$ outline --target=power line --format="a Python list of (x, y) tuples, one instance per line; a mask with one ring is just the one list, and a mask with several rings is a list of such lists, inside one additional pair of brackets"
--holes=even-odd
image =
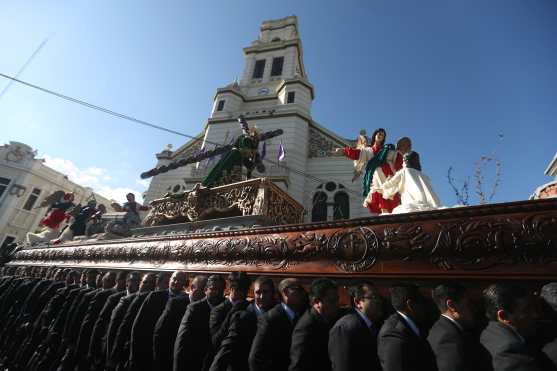
[[(34, 59), (49, 40), (48, 38), (44, 39), (41, 43), (28, 59), (16, 74), (16, 78), (20, 76), (24, 71), (27, 67)], [(0, 98), (3, 96), (10, 87), (14, 81), (15, 80), (10, 80), (8, 83), (0, 93)]]
[[(126, 120), (145, 126), (177, 135), (192, 139), (196, 141), (202, 140), (200, 138), (180, 132), (155, 124), (127, 115), (119, 113), (109, 109), (75, 98), (69, 96), (19, 79), (2, 73), (0, 73), (0, 77), (19, 83), (23, 85), (57, 97), (67, 101), (81, 105), (88, 108), (92, 109)], [(327, 181), (301, 171), (285, 166), (283, 166), (278, 162), (267, 159), (262, 160), (281, 167), (319, 183), (326, 183)], [(205, 142), (217, 146), (223, 146), (219, 143), (206, 140)], [(360, 193), (346, 189), (349, 193), (356, 194), (360, 197)]]

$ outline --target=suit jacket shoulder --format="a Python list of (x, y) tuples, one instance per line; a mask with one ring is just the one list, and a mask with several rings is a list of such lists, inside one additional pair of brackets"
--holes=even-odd
[(423, 338), (414, 333), (404, 319), (398, 313), (394, 313), (385, 321), (378, 335), (378, 355), (382, 366), (384, 370), (406, 370), (408, 371), (416, 369), (431, 370), (437, 370), (435, 357), (428, 342)]
[(488, 325), (483, 331), (480, 337), (480, 342), (487, 350), (491, 356), (492, 365), (495, 370), (507, 370), (536, 371), (541, 370), (540, 364), (540, 360), (532, 350), (528, 348), (527, 344), (523, 342), (513, 330), (505, 325), (491, 320)]

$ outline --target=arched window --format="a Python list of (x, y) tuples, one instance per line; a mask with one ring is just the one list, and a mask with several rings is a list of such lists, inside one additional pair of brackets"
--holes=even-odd
[(338, 191), (334, 196), (334, 203), (333, 218), (334, 220), (345, 219), (349, 219), (350, 215), (349, 196), (344, 191)]
[(327, 196), (325, 192), (320, 191), (316, 192), (313, 198), (312, 215), (311, 220), (312, 222), (319, 221), (327, 221)]

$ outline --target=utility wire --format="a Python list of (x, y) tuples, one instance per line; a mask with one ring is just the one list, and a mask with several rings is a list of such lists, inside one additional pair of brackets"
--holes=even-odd
[[(0, 77), (19, 83), (26, 86), (57, 97), (70, 102), (78, 104), (91, 109), (97, 110), (101, 112), (145, 126), (188, 138), (198, 141), (202, 139), (200, 138), (180, 132), (155, 124), (127, 115), (119, 113), (109, 109), (86, 102), (86, 101), (71, 97), (67, 95), (50, 90), (5, 74), (0, 73)], [(280, 163), (269, 159), (264, 159), (263, 161), (282, 167), (292, 172), (305, 177), (319, 183), (326, 183), (327, 181), (299, 170), (280, 165)], [(223, 146), (219, 143), (206, 140), (205, 142), (217, 146)], [(345, 190), (360, 197), (360, 194), (349, 189)]]
[[(42, 41), (42, 42), (23, 65), (16, 74), (15, 77), (18, 78), (24, 71), (27, 67), (34, 59), (49, 40), (47, 37), (46, 39)], [(8, 83), (0, 93), (0, 98), (3, 96), (10, 87), (13, 84), (14, 80), (10, 80)]]

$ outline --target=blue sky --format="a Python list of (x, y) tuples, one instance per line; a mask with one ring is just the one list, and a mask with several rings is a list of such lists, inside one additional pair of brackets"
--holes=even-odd
[[(316, 121), (345, 137), (355, 138), (360, 129), (386, 128), (391, 142), (403, 135), (411, 137), (422, 159), (423, 170), (431, 177), (445, 205), (457, 202), (446, 180), (447, 169), (452, 165), (457, 181), (474, 175), (474, 165), (480, 156), (495, 153), (502, 164), (501, 182), (493, 203), (526, 199), (536, 187), (551, 180), (543, 172), (556, 151), (557, 80), (557, 2), (550, 0), (437, 1), (385, 0), (339, 1), (133, 1), (1, 1), (0, 24), (0, 73), (14, 75), (44, 39), (49, 40), (19, 78), (116, 111), (196, 136), (209, 115), (215, 90), (233, 81), (243, 70), (242, 48), (257, 38), (261, 21), (297, 14), (304, 48), (305, 66), (316, 93), (312, 114)], [(13, 84), (0, 99), (0, 142), (15, 140), (30, 144), (54, 166), (111, 197), (121, 198), (129, 189), (142, 192), (146, 185), (139, 182), (139, 174), (155, 164), (154, 154), (170, 143), (178, 147), (185, 138), (143, 127)], [(489, 184), (495, 169), (491, 165), (484, 170)], [(9, 82), (0, 78), (0, 91)]]

